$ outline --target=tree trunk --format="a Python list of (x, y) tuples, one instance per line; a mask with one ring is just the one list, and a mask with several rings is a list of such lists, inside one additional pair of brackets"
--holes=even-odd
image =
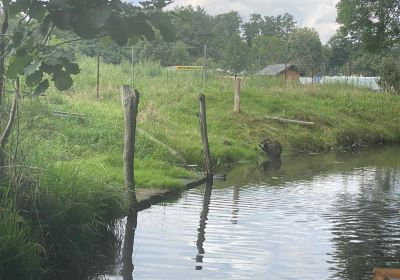
[(135, 142), (136, 130), (136, 119), (138, 111), (139, 97), (139, 93), (136, 89), (132, 90), (125, 84), (122, 89), (121, 98), (122, 103), (124, 110), (124, 123), (125, 127), (124, 140), (124, 150), (123, 154), (124, 172), (125, 186), (128, 193), (129, 209), (132, 214), (137, 210), (138, 205), (135, 188), (134, 171)]

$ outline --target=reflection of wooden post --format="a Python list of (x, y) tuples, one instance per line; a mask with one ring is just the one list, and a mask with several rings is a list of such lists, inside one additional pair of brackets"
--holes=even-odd
[(240, 112), (240, 93), (241, 79), (239, 77), (235, 76), (235, 91), (234, 108), (234, 112), (236, 113)]
[(133, 280), (133, 273), (134, 267), (132, 257), (133, 252), (134, 242), (135, 233), (137, 225), (137, 212), (133, 212), (135, 213), (131, 214), (127, 217), (127, 221), (125, 230), (125, 234), (123, 246), (122, 259), (123, 265), (122, 272), (123, 280)]
[(204, 248), (205, 236), (205, 231), (208, 218), (209, 208), (212, 190), (212, 185), (208, 184), (205, 190), (203, 201), (203, 206), (202, 211), (200, 217), (198, 232), (198, 237), (196, 243), (198, 253), (196, 256), (196, 264), (195, 269), (198, 270), (202, 270), (203, 266), (202, 268), (203, 259), (205, 252)]
[(99, 101), (99, 92), (100, 76), (100, 55), (98, 55), (97, 58), (97, 73), (96, 90), (96, 100)]
[(237, 224), (238, 220), (239, 207), (239, 203), (240, 197), (239, 199), (240, 188), (239, 186), (235, 186), (233, 190), (232, 210), (232, 218), (231, 220), (232, 224)]
[(199, 98), (200, 104), (200, 112), (199, 116), (200, 120), (200, 128), (202, 140), (203, 148), (203, 153), (206, 170), (207, 174), (207, 178), (212, 181), (212, 176), (213, 176), (212, 172), (211, 159), (209, 146), (207, 130), (206, 115), (206, 108), (205, 97), (202, 93)]
[(132, 90), (125, 84), (122, 89), (121, 98), (124, 111), (125, 134), (124, 135), (124, 150), (123, 154), (124, 172), (125, 186), (128, 193), (128, 198), (130, 211), (137, 209), (137, 201), (135, 189), (134, 172), (134, 153), (135, 147), (136, 125), (136, 119), (138, 111), (139, 97), (139, 93), (136, 89)]

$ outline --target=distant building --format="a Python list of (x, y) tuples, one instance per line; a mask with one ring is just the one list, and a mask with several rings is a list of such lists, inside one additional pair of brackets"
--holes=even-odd
[(273, 65), (269, 65), (265, 68), (256, 73), (256, 75), (267, 76), (272, 76), (290, 80), (298, 80), (300, 76), (300, 73), (297, 67), (293, 64), (275, 64)]

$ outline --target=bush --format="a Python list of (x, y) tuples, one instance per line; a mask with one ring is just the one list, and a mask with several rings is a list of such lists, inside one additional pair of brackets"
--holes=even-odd
[(388, 58), (385, 58), (380, 68), (380, 79), (378, 83), (384, 90), (391, 93), (395, 93), (400, 94), (400, 64), (397, 60)]

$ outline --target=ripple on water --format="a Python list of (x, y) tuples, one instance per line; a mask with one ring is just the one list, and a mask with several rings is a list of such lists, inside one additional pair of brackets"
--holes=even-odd
[(279, 175), (279, 180), (267, 180), (263, 178), (256, 182), (224, 184), (214, 186), (210, 200), (204, 199), (204, 188), (191, 190), (185, 193), (178, 202), (158, 205), (139, 213), (133, 258), (135, 269), (133, 273), (134, 279), (338, 279), (370, 279), (372, 268), (376, 266), (400, 266), (400, 202), (399, 169), (392, 169), (365, 167), (341, 170), (346, 164), (335, 165), (335, 170), (331, 172), (325, 171), (312, 177), (308, 172), (306, 179), (299, 175), (294, 178), (284, 180), (285, 176)]

